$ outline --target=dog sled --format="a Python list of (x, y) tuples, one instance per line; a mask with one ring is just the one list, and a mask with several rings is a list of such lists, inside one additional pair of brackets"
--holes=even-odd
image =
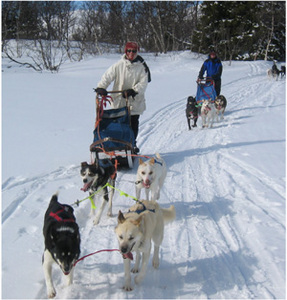
[(118, 109), (105, 109), (108, 103), (113, 101), (111, 96), (101, 96), (97, 93), (96, 98), (96, 119), (93, 142), (90, 146), (92, 164), (97, 159), (102, 159), (107, 158), (111, 159), (114, 164), (117, 163), (119, 168), (124, 167), (132, 168), (133, 166), (135, 141), (134, 134), (130, 125), (130, 112), (126, 101), (126, 106)]
[(213, 80), (211, 79), (213, 78), (205, 78), (197, 81), (198, 86), (197, 89), (196, 100), (197, 104), (201, 106), (204, 99), (205, 100), (211, 100), (212, 103), (214, 103), (216, 96), (215, 85)]

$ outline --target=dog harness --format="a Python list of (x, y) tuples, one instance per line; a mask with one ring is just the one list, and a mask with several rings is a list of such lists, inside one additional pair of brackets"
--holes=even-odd
[(162, 163), (158, 161), (155, 159), (155, 161), (154, 159), (155, 163), (160, 164), (162, 167)]
[[(65, 206), (61, 206), (62, 208), (56, 212), (50, 212), (49, 216), (50, 216), (59, 222), (75, 222), (75, 219), (72, 214), (69, 213), (69, 207)], [(70, 218), (67, 218), (68, 217)]]
[(207, 105), (203, 111), (203, 112), (206, 116), (210, 110), (211, 112), (211, 108), (208, 106)]

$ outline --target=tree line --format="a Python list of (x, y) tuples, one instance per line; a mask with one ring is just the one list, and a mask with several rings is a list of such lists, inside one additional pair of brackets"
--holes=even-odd
[[(66, 59), (75, 60), (81, 60), (87, 55), (96, 55), (110, 50), (123, 51), (124, 43), (129, 40), (137, 41), (146, 52), (165, 53), (172, 51), (188, 50), (201, 53), (208, 53), (211, 47), (217, 51), (222, 60), (253, 60), (260, 59), (285, 61), (285, 37), (286, 23), (285, 18), (286, 6), (285, 1), (79, 1), (2, 1), (2, 52), (10, 58), (17, 62), (24, 53), (30, 57), (30, 63), (25, 63), (39, 70), (44, 69), (57, 70)], [(15, 43), (11, 48), (11, 41)]]

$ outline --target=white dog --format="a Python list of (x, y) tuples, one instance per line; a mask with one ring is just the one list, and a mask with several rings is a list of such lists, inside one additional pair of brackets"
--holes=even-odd
[(214, 122), (216, 111), (215, 113), (215, 108), (213, 102), (212, 104), (210, 100), (203, 100), (203, 103), (201, 109), (202, 125), (203, 129), (204, 127), (208, 128), (210, 126), (211, 129), (212, 127)]
[(145, 188), (146, 194), (146, 200), (149, 200), (149, 193), (151, 190), (151, 200), (158, 200), (160, 197), (160, 190), (162, 187), (167, 174), (166, 164), (157, 152), (156, 158), (152, 158), (144, 163), (142, 159), (139, 159), (139, 166), (137, 171), (136, 180), (136, 199), (140, 199), (141, 188)]
[[(139, 273), (135, 278), (135, 283), (138, 284), (144, 279), (147, 269), (151, 250), (151, 239), (154, 243), (153, 266), (156, 270), (159, 266), (159, 249), (163, 239), (164, 233), (164, 225), (174, 220), (176, 215), (174, 206), (173, 205), (166, 209), (160, 208), (156, 201), (142, 200), (130, 208), (129, 212), (124, 215), (119, 210), (118, 220), (118, 224), (115, 230), (119, 244), (119, 248), (123, 256), (125, 279), (125, 283), (123, 288), (127, 291), (132, 291), (131, 278), (131, 272), (135, 273)], [(136, 251), (136, 259), (134, 268), (130, 270), (130, 260), (133, 259), (131, 251)], [(141, 252), (143, 255), (141, 270), (139, 268), (141, 257)]]

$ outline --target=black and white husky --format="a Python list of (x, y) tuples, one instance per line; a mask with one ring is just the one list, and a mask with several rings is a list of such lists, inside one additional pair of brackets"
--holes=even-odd
[(108, 202), (108, 211), (107, 215), (112, 217), (112, 201), (114, 193), (114, 189), (113, 188), (103, 187), (108, 183), (113, 187), (115, 187), (116, 173), (116, 169), (111, 160), (107, 159), (100, 159), (89, 165), (86, 161), (81, 164), (81, 174), (84, 185), (81, 190), (85, 191), (89, 191), (90, 195), (94, 195), (93, 198), (94, 200), (98, 190), (103, 196), (103, 200), (100, 208), (98, 211), (96, 216), (94, 220), (94, 225), (97, 225), (99, 222), (104, 209)]
[(220, 95), (216, 97), (214, 104), (216, 113), (217, 121), (218, 123), (218, 118), (221, 112), (221, 115), (220, 119), (223, 120), (224, 118), (224, 113), (227, 105), (227, 101), (225, 97), (222, 95)]
[(66, 284), (68, 285), (72, 284), (73, 278), (73, 273), (74, 265), (80, 254), (80, 239), (79, 228), (76, 222), (76, 219), (73, 213), (73, 209), (71, 206), (59, 203), (57, 194), (52, 196), (48, 209), (45, 214), (43, 232), (45, 244), (45, 250), (43, 256), (43, 266), (48, 296), (50, 298), (55, 297), (56, 293), (53, 283), (52, 276), (52, 264), (57, 263), (66, 277)]

